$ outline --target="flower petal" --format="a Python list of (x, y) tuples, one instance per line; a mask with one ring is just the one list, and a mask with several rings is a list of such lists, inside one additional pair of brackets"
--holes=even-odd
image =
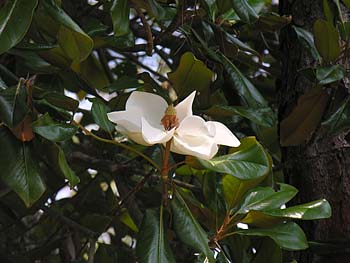
[(126, 103), (126, 111), (135, 110), (135, 109), (139, 110), (141, 116), (145, 118), (150, 123), (153, 125), (159, 125), (168, 105), (167, 102), (160, 96), (152, 93), (146, 92), (134, 91), (129, 97)]
[(192, 106), (196, 93), (196, 91), (193, 91), (191, 94), (178, 104), (176, 105), (175, 110), (176, 108), (177, 117), (181, 123), (187, 116), (191, 116), (192, 114)]
[(148, 123), (148, 121), (144, 118), (142, 118), (142, 134), (143, 138), (147, 143), (152, 144), (160, 143), (164, 143), (168, 141), (172, 138), (175, 131), (175, 128), (169, 131), (164, 131), (164, 129), (160, 124), (156, 127), (155, 127)]
[(127, 130), (129, 132), (137, 132), (141, 133), (141, 116), (142, 118), (141, 112), (137, 109), (130, 109), (132, 110), (124, 111), (119, 111), (107, 113), (108, 119), (114, 123), (115, 123), (123, 129)]
[(211, 121), (207, 121), (206, 124), (209, 130), (211, 135), (214, 136), (214, 140), (217, 144), (224, 145), (232, 147), (238, 147), (240, 144), (240, 142), (234, 134), (223, 124), (219, 122)]
[(195, 136), (210, 136), (210, 132), (206, 124), (205, 120), (198, 116), (193, 115), (185, 118), (180, 124), (176, 131), (180, 136), (190, 135)]
[(199, 158), (208, 160), (215, 156), (218, 150), (218, 146), (214, 141), (214, 139), (207, 136), (188, 135), (182, 136), (176, 134), (174, 135), (170, 151), (186, 155), (191, 155)]

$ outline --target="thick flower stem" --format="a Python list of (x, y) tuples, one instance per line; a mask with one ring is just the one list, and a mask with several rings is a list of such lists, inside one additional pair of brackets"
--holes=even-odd
[(163, 154), (162, 168), (161, 170), (162, 188), (162, 201), (164, 206), (168, 205), (167, 204), (168, 198), (168, 175), (169, 169), (168, 165), (170, 154), (170, 152), (171, 140), (166, 143), (166, 145), (165, 150)]

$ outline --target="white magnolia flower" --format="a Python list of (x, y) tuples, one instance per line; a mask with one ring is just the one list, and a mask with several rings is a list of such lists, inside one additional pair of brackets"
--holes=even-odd
[[(195, 156), (204, 159), (210, 159), (218, 152), (218, 145), (225, 145), (235, 147), (240, 145), (239, 141), (226, 126), (219, 122), (211, 121), (206, 121), (198, 116), (192, 115), (192, 106), (195, 96), (195, 91), (175, 107), (169, 106), (163, 98), (155, 94), (144, 92), (134, 91), (127, 100), (125, 111), (120, 111), (108, 113), (108, 118), (113, 122), (117, 124), (116, 129), (137, 143), (148, 146), (159, 143), (165, 143), (173, 138), (170, 150), (176, 153)], [(167, 123), (165, 112), (169, 115), (169, 110), (173, 112), (173, 123)]]

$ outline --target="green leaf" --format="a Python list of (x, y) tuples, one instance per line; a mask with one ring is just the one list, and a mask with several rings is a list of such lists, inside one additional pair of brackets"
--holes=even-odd
[(80, 181), (79, 177), (77, 177), (75, 173), (70, 167), (67, 162), (65, 155), (63, 151), (59, 146), (58, 148), (58, 164), (64, 176), (68, 181), (71, 187), (72, 187), (78, 184)]
[(20, 42), (25, 35), (30, 26), (34, 11), (37, 5), (38, 1), (36, 0), (13, 0), (11, 1), (5, 1), (3, 6), (0, 9), (0, 54), (5, 52)]
[(347, 8), (350, 8), (350, 0), (342, 0), (342, 1)]
[(226, 155), (214, 158), (210, 160), (198, 160), (204, 167), (208, 169), (219, 173), (228, 174), (235, 177), (239, 179), (246, 180), (256, 179), (264, 176), (270, 172), (271, 166), (268, 155), (265, 151), (261, 144), (257, 141), (255, 137), (247, 137), (241, 140), (241, 144), (238, 148), (233, 148), (233, 153)]
[(179, 98), (181, 99), (185, 97), (195, 90), (199, 92), (209, 88), (213, 74), (213, 72), (208, 69), (203, 62), (199, 60), (190, 52), (187, 52), (182, 55), (178, 68), (175, 71), (168, 74), (169, 79), (173, 84), (173, 86), (176, 91)]
[(346, 98), (342, 103), (338, 109), (321, 124), (329, 129), (328, 130), (329, 134), (332, 134), (343, 131), (349, 128), (350, 128), (350, 98)]
[(101, 64), (93, 54), (91, 54), (83, 61), (79, 64), (72, 66), (72, 69), (80, 75), (90, 86), (100, 90), (104, 89), (105, 87), (109, 85), (109, 81), (104, 70), (103, 69)]
[(23, 79), (19, 81), (18, 85), (0, 91), (0, 120), (5, 123), (9, 127), (13, 127), (20, 123), (25, 117), (29, 110), (27, 106), (27, 101), (26, 103), (27, 97), (25, 88), (23, 85), (24, 80)]
[(174, 228), (177, 235), (180, 240), (184, 243), (194, 248), (200, 252), (204, 253), (209, 260), (209, 262), (215, 262), (213, 254), (208, 245), (208, 238), (206, 233), (194, 217), (191, 212), (187, 205), (179, 193), (176, 191), (174, 197), (171, 202), (171, 207), (173, 212), (173, 216)]
[(1, 171), (0, 175), (0, 179), (4, 182), (15, 192), (16, 192), (28, 207), (34, 204), (42, 195), (45, 191), (46, 188), (44, 182), (41, 177), (39, 162), (36, 158), (32, 150), (32, 146), (31, 142), (27, 143), (18, 140), (4, 127), (0, 129), (0, 146), (5, 150), (0, 151), (0, 167)]
[(66, 14), (64, 10), (57, 5), (54, 0), (41, 1), (44, 7), (48, 14), (52, 18), (60, 24), (60, 27), (58, 33), (58, 42), (67, 57), (71, 59), (73, 63), (78, 63), (86, 59), (92, 51), (93, 47), (93, 40), (72, 20), (70, 16)]
[(160, 212), (150, 209), (146, 210), (145, 214), (140, 230), (138, 237), (136, 251), (140, 263), (146, 263), (150, 262), (159, 263), (175, 262), (174, 256), (171, 251), (164, 232), (163, 217), (163, 208), (161, 205)]
[(93, 104), (91, 110), (94, 121), (104, 130), (108, 132), (110, 132), (114, 131), (115, 125), (113, 125), (110, 121), (107, 116), (107, 112), (111, 111), (110, 110), (101, 99), (97, 98), (92, 98), (94, 99), (89, 99)]
[(119, 218), (120, 221), (127, 226), (132, 230), (135, 232), (139, 232), (139, 230), (133, 219), (131, 218), (130, 214), (127, 209), (123, 209), (121, 214)]
[(255, 11), (249, 4), (246, 0), (231, 0), (231, 4), (233, 8), (241, 20), (246, 23), (252, 23), (256, 22), (259, 17), (257, 13)]
[(318, 50), (322, 57), (326, 62), (330, 62), (335, 60), (339, 57), (340, 53), (339, 38), (339, 34), (337, 30), (335, 29), (333, 25), (324, 20), (318, 19), (314, 24), (313, 31), (314, 29), (314, 38), (315, 44)]
[(305, 94), (299, 97), (297, 105), (287, 117), (281, 121), (280, 126), (280, 141), (282, 146), (293, 146), (301, 144), (308, 140), (312, 134), (318, 126), (320, 122), (327, 105), (330, 97), (326, 90), (322, 89), (320, 86), (311, 90)]
[(118, 79), (109, 85), (106, 89), (110, 92), (118, 91), (131, 88), (135, 88), (139, 86), (141, 86), (140, 85), (137, 79), (133, 77), (126, 76), (122, 76), (119, 78), (118, 76)]
[(310, 32), (299, 27), (297, 27), (293, 25), (292, 27), (296, 33), (298, 39), (305, 48), (307, 49), (314, 59), (320, 62), (321, 61), (321, 57), (315, 45), (313, 36)]
[(215, 52), (207, 46), (207, 44), (193, 29), (192, 32), (204, 48), (208, 53), (211, 58), (223, 64), (224, 68), (228, 74), (234, 85), (238, 93), (241, 98), (244, 105), (254, 108), (259, 108), (262, 106), (267, 106), (268, 104), (267, 102), (257, 89), (254, 86), (238, 69), (229, 59), (220, 52)]
[(210, 116), (217, 117), (230, 117), (236, 114), (248, 119), (253, 122), (259, 125), (267, 127), (271, 127), (275, 126), (276, 122), (276, 117), (274, 113), (271, 108), (267, 107), (262, 107), (257, 109), (249, 108), (251, 107), (239, 106), (214, 105), (212, 107), (204, 111), (204, 113)]
[(32, 127), (34, 132), (51, 141), (57, 142), (66, 140), (71, 139), (73, 135), (77, 132), (78, 128), (77, 127), (70, 124), (57, 122), (53, 121), (49, 114), (47, 112), (46, 114), (40, 117), (39, 119), (32, 123)]
[(237, 214), (245, 214), (252, 210), (257, 211), (262, 211), (275, 209), (279, 208), (293, 198), (297, 194), (298, 190), (292, 186), (285, 184), (279, 184), (280, 188), (277, 192), (271, 187), (258, 187), (251, 190), (247, 193), (238, 208)]
[(345, 68), (339, 65), (333, 65), (329, 66), (323, 67), (318, 67), (316, 70), (316, 79), (318, 80), (318, 84), (321, 85), (326, 85), (340, 80), (344, 78), (346, 72)]
[(71, 98), (60, 93), (54, 92), (49, 92), (44, 94), (43, 99), (45, 99), (50, 104), (63, 109), (74, 112), (76, 111), (79, 105), (79, 103), (78, 101)]
[(306, 220), (312, 220), (328, 218), (332, 215), (331, 207), (327, 200), (323, 199), (299, 205), (285, 208), (286, 209), (279, 209), (273, 210), (263, 211), (264, 214), (275, 217), (280, 217), (297, 219)]
[(222, 186), (225, 199), (226, 202), (229, 209), (233, 208), (241, 199), (244, 194), (250, 189), (258, 185), (265, 177), (260, 177), (256, 179), (248, 180), (241, 180), (237, 178), (230, 175), (225, 175), (222, 179)]
[(127, 0), (113, 0), (113, 3), (111, 9), (111, 15), (113, 23), (113, 29), (115, 36), (121, 36), (126, 35), (130, 32), (129, 23), (129, 17), (130, 9)]
[(333, 23), (334, 21), (334, 15), (333, 11), (330, 6), (328, 0), (323, 0), (323, 6), (324, 14), (326, 18), (326, 19), (329, 23)]
[(274, 227), (270, 228), (260, 229), (256, 229), (240, 230), (235, 233), (242, 235), (255, 236), (267, 236), (274, 240), (279, 246), (285, 249), (290, 250), (299, 250), (306, 249), (308, 246), (307, 241), (305, 235), (303, 231), (296, 223), (292, 222), (287, 223), (278, 225)]

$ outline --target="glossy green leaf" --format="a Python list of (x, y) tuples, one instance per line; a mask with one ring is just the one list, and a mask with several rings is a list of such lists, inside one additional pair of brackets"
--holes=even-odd
[(258, 52), (253, 49), (247, 44), (243, 42), (236, 37), (231, 34), (224, 32), (225, 34), (225, 36), (228, 42), (236, 46), (241, 50), (243, 51), (247, 51), (258, 56), (261, 55)]
[(135, 88), (139, 86), (140, 86), (140, 84), (137, 79), (132, 77), (126, 76), (122, 76), (119, 78), (118, 76), (118, 79), (109, 85), (106, 89), (108, 89), (109, 92), (118, 91), (131, 88)]
[(303, 204), (285, 208), (286, 209), (280, 209), (264, 211), (263, 213), (270, 216), (277, 217), (291, 218), (295, 219), (308, 220), (314, 220), (318, 219), (329, 218), (332, 213), (330, 204), (324, 199), (319, 200)]
[(251, 121), (259, 125), (267, 127), (271, 127), (275, 126), (276, 122), (276, 117), (274, 113), (271, 108), (267, 107), (262, 107), (257, 109), (249, 108), (251, 107), (239, 106), (214, 105), (212, 107), (204, 111), (204, 113), (210, 116), (217, 117), (230, 117), (233, 115), (239, 115), (250, 120)]
[(322, 67), (318, 67), (316, 70), (316, 79), (318, 80), (318, 84), (321, 85), (326, 85), (340, 80), (344, 78), (346, 71), (342, 66), (338, 65), (331, 65), (333, 66)]
[(181, 56), (179, 67), (175, 71), (168, 74), (169, 79), (172, 83), (175, 90), (176, 90), (177, 94), (180, 99), (185, 97), (195, 90), (199, 92), (209, 88), (213, 75), (212, 71), (208, 69), (204, 63), (196, 58), (191, 52), (187, 52)]
[(163, 221), (163, 207), (160, 208), (160, 214), (158, 211), (150, 209), (146, 210), (145, 214), (140, 230), (138, 237), (136, 251), (138, 258), (140, 263), (149, 263), (147, 262), (162, 263), (175, 262), (174, 256), (171, 251), (164, 231), (165, 231)]
[(64, 110), (75, 112), (77, 109), (79, 105), (79, 102), (76, 100), (64, 95), (60, 93), (54, 92), (49, 92), (44, 94), (43, 99), (44, 99), (49, 103), (59, 108), (66, 109)]
[(93, 45), (93, 40), (80, 28), (78, 24), (73, 21), (70, 16), (66, 14), (64, 10), (57, 5), (54, 0), (47, 0), (42, 2), (42, 3), (50, 17), (60, 24), (60, 27), (58, 33), (58, 42), (67, 57), (71, 59), (73, 63), (78, 63), (86, 59), (92, 51)]
[(314, 29), (314, 38), (317, 49), (322, 57), (326, 62), (330, 62), (335, 60), (339, 57), (340, 53), (339, 38), (339, 34), (337, 30), (335, 29), (333, 25), (324, 20), (318, 19), (314, 24), (313, 31)]
[(258, 15), (253, 8), (249, 5), (248, 1), (244, 0), (231, 0), (231, 4), (233, 8), (241, 20), (246, 23), (252, 23), (256, 22), (259, 16)]
[(245, 105), (254, 108), (259, 108), (262, 106), (267, 106), (267, 102), (260, 93), (254, 86), (239, 70), (231, 61), (222, 54), (219, 54), (221, 58), (220, 60), (223, 64), (225, 69), (228, 73), (239, 95), (243, 101)]
[(259, 142), (253, 137), (247, 137), (241, 140), (241, 144), (238, 148), (233, 148), (233, 153), (214, 158), (210, 160), (199, 160), (204, 167), (208, 169), (219, 173), (228, 174), (235, 177), (239, 179), (246, 180), (256, 179), (264, 176), (271, 171), (271, 165), (269, 160), (269, 156)]
[(25, 35), (30, 26), (32, 19), (33, 14), (38, 2), (37, 0), (12, 0), (10, 1), (5, 1), (4, 5), (0, 9), (0, 54), (5, 52), (20, 42)]
[(256, 25), (257, 28), (263, 32), (278, 32), (283, 28), (290, 24), (292, 20), (291, 16), (284, 16), (286, 15), (281, 16), (274, 13), (270, 14), (267, 14), (260, 16), (258, 21)]
[(0, 146), (5, 150), (0, 151), (0, 167), (1, 171), (0, 175), (0, 179), (10, 187), (15, 192), (16, 192), (28, 207), (34, 204), (42, 195), (45, 191), (46, 188), (43, 180), (41, 177), (41, 172), (39, 162), (36, 158), (33, 152), (31, 142), (26, 143), (18, 140), (4, 127), (0, 129)]
[(78, 178), (73, 170), (72, 170), (67, 162), (65, 155), (63, 151), (59, 146), (58, 148), (58, 164), (64, 176), (68, 181), (71, 187), (72, 187), (78, 184), (80, 181), (79, 176)]
[(230, 78), (233, 83), (238, 94), (241, 98), (244, 106), (248, 106), (254, 108), (259, 108), (263, 106), (267, 106), (267, 102), (257, 89), (254, 86), (239, 70), (229, 59), (220, 52), (215, 52), (207, 46), (207, 43), (193, 30), (192, 32), (198, 40), (203, 47), (208, 53), (211, 58), (223, 64), (224, 69), (228, 73)]
[(115, 127), (115, 125), (108, 119), (107, 114), (110, 110), (106, 104), (100, 99), (99, 98), (95, 98), (93, 99), (89, 99), (93, 104), (91, 110), (94, 121), (104, 130), (108, 132), (110, 132), (114, 131)]
[(320, 87), (316, 87), (305, 94), (299, 97), (297, 105), (287, 117), (281, 121), (280, 126), (280, 141), (282, 146), (293, 146), (301, 144), (308, 140), (311, 136), (320, 123), (321, 119), (326, 108), (330, 97), (326, 90), (325, 90)]
[(173, 222), (175, 231), (179, 239), (186, 244), (205, 254), (205, 255), (209, 260), (209, 262), (214, 262), (213, 252), (209, 249), (208, 243), (209, 239), (206, 233), (194, 217), (192, 213), (180, 194), (176, 192), (171, 202), (171, 206), (173, 214)]
[(17, 85), (0, 91), (0, 120), (5, 123), (9, 127), (13, 127), (20, 123), (25, 117), (29, 110), (27, 106), (27, 101), (26, 103), (27, 97), (25, 88), (23, 85), (23, 79)]
[(53, 121), (49, 114), (47, 112), (46, 114), (40, 117), (39, 119), (32, 123), (32, 127), (34, 132), (51, 141), (57, 142), (66, 140), (71, 139), (73, 135), (77, 132), (78, 128), (77, 127), (70, 124), (57, 122)]
[(290, 250), (299, 250), (306, 249), (308, 246), (307, 241), (305, 235), (303, 231), (297, 224), (293, 222), (288, 222), (290, 223), (281, 224), (271, 228), (260, 229), (256, 229), (240, 230), (235, 233), (242, 235), (255, 236), (267, 236), (274, 240), (279, 246), (285, 249)]
[(350, 98), (346, 98), (341, 104), (339, 108), (330, 116), (323, 122), (322, 123), (323, 126), (327, 127), (329, 133), (331, 134), (343, 131), (350, 128)]
[(257, 211), (271, 210), (279, 208), (293, 198), (297, 194), (298, 190), (292, 186), (285, 184), (279, 184), (280, 189), (276, 191), (271, 187), (258, 187), (251, 190), (247, 193), (239, 206), (237, 213), (239, 214), (243, 214), (247, 213), (252, 210)]
[(292, 27), (296, 33), (298, 39), (301, 43), (309, 52), (315, 60), (320, 61), (321, 59), (321, 57), (315, 45), (313, 35), (308, 31), (299, 27), (297, 27), (293, 25)]
[(127, 0), (113, 0), (113, 3), (111, 9), (111, 15), (113, 23), (113, 29), (115, 36), (121, 36), (126, 35), (130, 32), (129, 23), (129, 17), (130, 9)]
[(225, 175), (222, 179), (222, 186), (225, 199), (226, 202), (229, 209), (233, 208), (241, 199), (244, 194), (250, 189), (258, 185), (265, 177), (260, 177), (256, 179), (248, 180), (241, 180), (237, 178), (230, 175)]
[(72, 69), (76, 72), (88, 83), (93, 87), (97, 89), (101, 90), (109, 85), (109, 81), (104, 70), (103, 69), (101, 64), (93, 54), (91, 54), (83, 61), (79, 64), (72, 66)]

